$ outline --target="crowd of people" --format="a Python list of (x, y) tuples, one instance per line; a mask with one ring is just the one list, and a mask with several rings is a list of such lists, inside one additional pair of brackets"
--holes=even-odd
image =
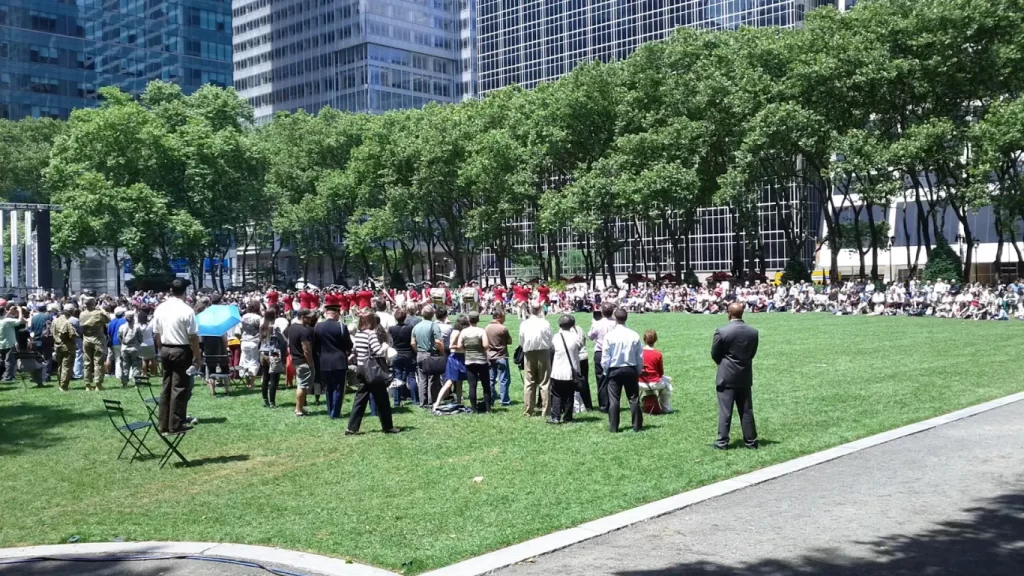
[[(597, 410), (608, 413), (610, 429), (617, 431), (620, 396), (625, 389), (634, 429), (642, 427), (642, 400), (651, 403), (648, 412), (670, 412), (672, 383), (665, 373), (654, 330), (639, 334), (625, 327), (628, 314), (649, 312), (728, 313), (734, 304), (749, 312), (821, 312), (839, 315), (900, 315), (981, 320), (1024, 319), (1024, 281), (995, 286), (911, 280), (877, 287), (872, 283), (847, 282), (841, 285), (721, 283), (694, 287), (666, 284), (592, 290), (580, 285), (555, 290), (542, 282), (483, 288), (474, 282), (458, 288), (427, 283), (398, 290), (371, 287), (283, 290), (271, 287), (259, 292), (187, 293), (184, 281), (176, 281), (168, 293), (147, 292), (117, 297), (87, 293), (63, 298), (40, 293), (12, 303), (0, 300), (0, 357), (4, 382), (13, 380), (18, 369), (40, 387), (56, 373), (60, 390), (67, 391), (72, 380), (81, 380), (86, 390), (102, 390), (106, 376), (113, 376), (123, 385), (162, 374), (169, 413), (161, 412), (161, 433), (184, 429), (192, 419), (183, 411), (196, 380), (205, 381), (212, 395), (235, 382), (251, 388), (260, 385), (264, 407), (275, 408), (279, 386), (296, 387), (295, 416), (306, 416), (308, 405), (325, 399), (329, 418), (340, 418), (346, 389), (357, 389), (346, 433), (357, 434), (366, 410), (379, 417), (385, 431), (395, 433), (390, 410), (406, 402), (440, 414), (490, 411), (495, 404), (510, 405), (510, 362), (521, 367), (525, 415), (543, 415), (551, 424), (572, 421), (574, 413), (594, 409), (590, 372), (597, 391)], [(238, 306), (240, 321), (219, 336), (199, 336), (195, 317), (211, 306)], [(517, 341), (512, 339), (505, 323), (507, 313), (521, 317)], [(574, 311), (595, 315), (588, 329), (578, 325)], [(588, 357), (586, 341), (593, 341), (593, 358)], [(557, 329), (545, 317), (558, 314)]]

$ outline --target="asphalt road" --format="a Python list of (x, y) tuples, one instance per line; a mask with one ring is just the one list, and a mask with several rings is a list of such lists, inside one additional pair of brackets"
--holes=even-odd
[[(184, 560), (154, 560), (150, 561), (104, 562), (42, 562), (27, 564), (0, 564), (0, 576), (183, 576), (270, 576), (274, 573), (262, 569), (245, 567), (230, 564), (204, 561)], [(284, 566), (268, 565), (269, 566), (305, 576), (320, 576), (315, 573)]]
[(546, 575), (571, 576), (615, 575), (626, 576), (826, 575), (830, 576), (955, 575), (1021, 576), (1024, 569), (1024, 402), (1018, 402), (971, 418), (878, 446), (784, 477), (723, 496), (659, 518), (606, 535), (498, 572), (502, 576)]

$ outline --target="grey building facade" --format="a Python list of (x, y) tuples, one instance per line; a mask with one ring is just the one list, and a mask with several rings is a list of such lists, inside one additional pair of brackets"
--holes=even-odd
[(97, 88), (113, 85), (133, 94), (141, 93), (149, 81), (158, 79), (178, 83), (187, 94), (208, 83), (228, 87), (232, 84), (231, 21), (230, 0), (0, 0), (0, 117), (15, 120), (26, 117), (66, 118), (72, 109), (97, 105)]
[(326, 106), (345, 111), (375, 112), (424, 106), (428, 101), (456, 102), (462, 99), (463, 83), (460, 15), (470, 10), (468, 3), (451, 0), (233, 0), (235, 88), (254, 106), (257, 122), (266, 122), (278, 111), (304, 110), (313, 113)]
[[(675, 28), (688, 27), (706, 30), (732, 30), (742, 27), (800, 27), (808, 11), (824, 6), (835, 6), (843, 10), (855, 0), (481, 0), (477, 4), (479, 44), (478, 89), (481, 95), (514, 84), (529, 88), (569, 73), (580, 62), (599, 60), (607, 62), (625, 59), (643, 43), (667, 38)], [(762, 252), (753, 258), (763, 260), (768, 270), (782, 270), (790, 256), (784, 232), (779, 226), (776, 205), (781, 201), (791, 207), (798, 234), (814, 239), (821, 234), (820, 193), (816, 190), (797, 190), (795, 185), (766, 187), (758, 207)], [(728, 206), (701, 209), (691, 235), (689, 258), (693, 270), (699, 274), (733, 270), (746, 246), (741, 234), (735, 234), (736, 220)], [(625, 244), (614, 256), (614, 270), (617, 276), (640, 273), (653, 278), (674, 271), (671, 242), (661, 223), (652, 225), (623, 218), (614, 222), (615, 236)], [(584, 273), (579, 253), (584, 248), (579, 235), (568, 229), (548, 239), (562, 257), (564, 276)], [(524, 252), (536, 251), (532, 218), (528, 215), (513, 225), (519, 231), (515, 247)], [(532, 277), (536, 270), (509, 260), (504, 264), (510, 277)], [(493, 279), (499, 275), (494, 255), (484, 254), (481, 273)], [(816, 242), (806, 241), (796, 255), (812, 267)]]

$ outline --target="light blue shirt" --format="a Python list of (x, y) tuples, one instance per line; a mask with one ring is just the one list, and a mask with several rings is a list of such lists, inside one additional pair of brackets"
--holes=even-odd
[(639, 334), (623, 325), (617, 325), (608, 332), (603, 339), (602, 364), (605, 371), (615, 368), (626, 367), (632, 367), (639, 373), (643, 365), (642, 356), (642, 346)]

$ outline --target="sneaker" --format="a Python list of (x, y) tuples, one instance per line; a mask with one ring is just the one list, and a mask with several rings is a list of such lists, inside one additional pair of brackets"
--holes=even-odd
[(398, 427), (395, 427), (382, 431), (386, 434), (397, 434), (401, 432), (401, 429), (397, 428)]
[(270, 408), (270, 404), (266, 402), (264, 402), (263, 407), (266, 408)]
[(308, 414), (305, 412), (294, 412), (294, 416), (299, 417), (306, 417)]
[(347, 429), (346, 429), (344, 433), (345, 436), (351, 436), (360, 435), (363, 433), (359, 431), (354, 431)]
[(270, 405), (269, 403), (269, 408), (274, 409), (276, 408), (276, 404), (272, 403)]

